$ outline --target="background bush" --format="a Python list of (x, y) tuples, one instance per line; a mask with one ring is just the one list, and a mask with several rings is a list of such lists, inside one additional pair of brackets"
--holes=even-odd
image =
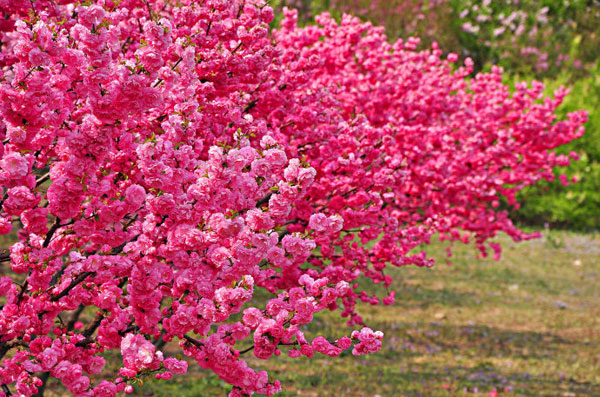
[(538, 77), (555, 76), (566, 71), (582, 77), (600, 56), (600, 1), (594, 0), (385, 0), (280, 0), (275, 2), (279, 8), (286, 6), (298, 8), (303, 22), (310, 21), (317, 12), (328, 11), (339, 17), (342, 13), (349, 13), (385, 27), (390, 38), (418, 36), (426, 46), (435, 40), (443, 49), (471, 57), (481, 69), (490, 63), (502, 66), (517, 74), (532, 74)]

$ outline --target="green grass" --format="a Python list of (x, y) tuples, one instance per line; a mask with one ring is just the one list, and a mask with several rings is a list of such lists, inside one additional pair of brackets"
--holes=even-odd
[[(471, 395), (476, 392), (486, 396), (495, 388), (499, 395), (552, 396), (600, 396), (600, 236), (551, 231), (544, 239), (515, 244), (504, 238), (499, 239), (504, 248), (503, 259), (499, 262), (477, 259), (472, 247), (456, 246), (452, 266), (444, 265), (442, 245), (431, 246), (430, 251), (441, 263), (430, 269), (406, 268), (388, 270), (396, 279), (397, 303), (391, 307), (360, 306), (367, 324), (386, 333), (381, 353), (358, 358), (348, 354), (338, 358), (291, 359), (285, 355), (265, 362), (254, 358), (250, 360), (255, 369), (267, 369), (272, 377), (281, 380), (284, 389), (283, 396), (327, 396), (332, 395), (369, 396), (379, 395), (436, 396)], [(202, 396), (225, 395), (230, 388), (213, 374), (192, 365), (189, 373), (167, 382), (148, 381), (143, 388), (137, 387), (136, 394), (147, 396)], [(309, 335), (322, 334), (335, 338), (350, 332), (336, 313), (325, 313), (306, 329)]]

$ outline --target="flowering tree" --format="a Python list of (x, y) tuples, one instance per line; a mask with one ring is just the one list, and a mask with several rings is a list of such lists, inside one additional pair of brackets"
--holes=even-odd
[[(541, 84), (519, 85), (513, 93), (501, 83), (501, 70), (469, 78), (472, 64), (457, 65), (454, 53), (442, 60), (439, 48), (416, 52), (417, 40), (387, 44), (383, 30), (347, 16), (338, 24), (325, 13), (317, 18), (317, 26), (296, 27), (297, 13), (287, 10), (280, 30), (268, 32), (274, 13), (263, 1), (218, 0), (192, 1), (98, 0), (76, 5), (68, 0), (10, 1), (0, 1), (3, 14), (0, 100), (1, 234), (18, 228), (18, 239), (0, 258), (10, 268), (0, 280), (0, 385), (0, 396), (42, 394), (48, 377), (58, 378), (73, 395), (108, 396), (132, 391), (131, 383), (147, 374), (163, 379), (187, 372), (187, 362), (163, 356), (165, 342), (178, 343), (184, 354), (232, 385), (232, 397), (257, 392), (272, 395), (280, 390), (279, 382), (249, 367), (243, 357), (249, 353), (266, 360), (284, 350), (291, 356), (338, 355), (347, 348), (356, 356), (380, 350), (383, 334), (365, 327), (354, 306), (358, 300), (378, 305), (380, 298), (360, 290), (357, 281), (365, 277), (388, 288), (392, 280), (383, 272), (387, 265), (432, 265), (432, 260), (413, 250), (437, 233), (442, 239), (473, 241), (485, 255), (487, 240), (503, 230), (515, 240), (532, 237), (521, 233), (498, 207), (503, 198), (513, 206), (515, 191), (552, 175), (552, 166), (568, 164), (569, 158), (548, 151), (581, 135), (585, 113), (571, 113), (565, 121), (557, 121), (553, 113), (566, 92), (561, 89), (554, 98), (541, 98)], [(307, 339), (300, 329), (319, 311), (338, 309), (356, 331)], [(118, 374), (102, 379), (106, 351), (119, 351), (123, 362)], [(259, 287), (273, 295), (261, 308), (251, 298)], [(394, 303), (393, 291), (381, 299), (385, 305)]]

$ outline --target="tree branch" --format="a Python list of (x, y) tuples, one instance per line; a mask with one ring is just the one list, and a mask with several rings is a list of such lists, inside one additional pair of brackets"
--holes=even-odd
[(253, 345), (244, 350), (240, 351), (239, 352), (240, 356), (241, 355), (245, 354), (251, 351), (255, 348), (255, 345)]
[(5, 248), (4, 248), (0, 250), (0, 263), (5, 262), (9, 262), (10, 260), (10, 250)]
[(255, 99), (251, 100), (245, 108), (244, 107), (243, 113), (246, 113), (253, 109), (255, 107), (259, 100), (258, 99)]
[(204, 344), (201, 342), (187, 335), (184, 335), (184, 339), (188, 342), (197, 347), (200, 348), (204, 347)]
[(14, 341), (6, 342), (0, 342), (0, 359), (2, 359), (7, 352), (12, 349), (19, 346), (23, 347), (27, 347), (29, 345), (28, 344), (21, 340), (12, 340)]
[(48, 232), (44, 241), (43, 246), (46, 249), (51, 241), (52, 237), (56, 231), (61, 225), (60, 224), (60, 219), (57, 217), (54, 224), (53, 224), (51, 228)]
[(97, 274), (95, 273), (97, 272), (86, 272), (82, 273), (75, 279), (62, 291), (57, 295), (52, 297), (51, 301), (55, 302), (59, 300), (61, 298), (67, 295), (74, 288), (79, 284), (85, 280), (88, 276)]
[(263, 205), (268, 203), (273, 194), (274, 193), (270, 193), (268, 194), (257, 202), (256, 204), (256, 208), (261, 208)]
[(40, 177), (36, 180), (36, 187), (38, 187), (46, 181), (50, 179), (50, 174), (49, 172), (44, 175)]
[(1, 386), (3, 391), (6, 395), (7, 396), (12, 396), (12, 394), (10, 390), (6, 384), (4, 384)]
[(38, 387), (38, 392), (33, 396), (36, 397), (43, 397), (45, 390), (50, 374), (49, 372), (45, 372), (41, 374), (39, 378), (42, 380), (42, 385)]

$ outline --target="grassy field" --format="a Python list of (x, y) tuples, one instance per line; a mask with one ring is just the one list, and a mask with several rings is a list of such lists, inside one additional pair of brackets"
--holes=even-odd
[[(420, 396), (488, 395), (495, 390), (500, 395), (553, 396), (600, 396), (600, 236), (551, 231), (539, 240), (515, 244), (505, 238), (498, 238), (504, 248), (503, 259), (499, 261), (477, 259), (472, 247), (457, 246), (451, 267), (441, 263), (430, 269), (408, 268), (389, 270), (396, 277), (397, 303), (391, 307), (361, 307), (364, 318), (370, 326), (385, 332), (384, 347), (380, 353), (365, 358), (348, 355), (339, 358), (291, 359), (283, 354), (279, 359), (266, 362), (252, 359), (253, 367), (268, 370), (273, 377), (281, 380), (284, 388), (283, 396)], [(189, 373), (167, 382), (149, 381), (136, 389), (136, 396), (200, 396), (225, 395), (230, 388), (215, 376), (192, 365)], [(345, 335), (344, 322), (328, 312), (306, 330), (308, 334), (320, 333), (333, 337)], [(432, 255), (442, 258), (443, 247), (434, 245), (431, 250)]]

